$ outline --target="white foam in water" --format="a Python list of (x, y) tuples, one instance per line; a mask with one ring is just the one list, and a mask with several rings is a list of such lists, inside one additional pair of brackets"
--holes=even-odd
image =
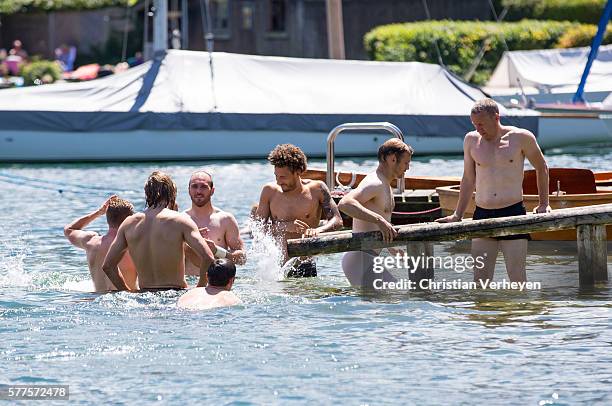
[(273, 237), (265, 232), (263, 225), (259, 222), (249, 219), (248, 226), (251, 231), (253, 238), (251, 246), (247, 252), (247, 256), (250, 262), (255, 265), (256, 277), (265, 281), (277, 281), (283, 279), (283, 272), (280, 265), (282, 261), (282, 250)]
[(76, 291), (81, 292), (94, 292), (95, 290), (93, 282), (90, 278), (85, 280), (77, 281), (68, 281), (64, 282), (62, 286), (62, 290)]
[(11, 249), (7, 247), (4, 247), (9, 254), (0, 258), (0, 287), (26, 287), (32, 285), (32, 276), (25, 272), (24, 267), (24, 259), (26, 254), (24, 248), (15, 249)]

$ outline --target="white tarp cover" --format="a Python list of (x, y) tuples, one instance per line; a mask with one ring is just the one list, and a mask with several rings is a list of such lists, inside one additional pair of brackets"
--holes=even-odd
[[(575, 93), (580, 82), (590, 51), (590, 47), (577, 48), (519, 51), (505, 52), (486, 86), (485, 90), (494, 94), (500, 93), (509, 88), (518, 88), (522, 85), (525, 89), (534, 88), (540, 91), (555, 93)], [(593, 63), (585, 87), (585, 92), (612, 91), (612, 45), (599, 46), (597, 58)]]
[[(474, 101), (485, 96), (480, 90), (462, 82), (437, 65), (413, 62), (409, 63), (307, 59), (216, 53), (212, 53), (212, 72), (210, 56), (205, 52), (170, 50), (161, 61), (146, 63), (119, 74), (87, 82), (57, 84), (0, 91), (0, 128), (52, 131), (121, 131), (137, 129), (163, 129), (186, 130), (202, 129), (328, 131), (340, 123), (352, 121), (390, 121), (407, 128), (410, 134), (448, 136), (470, 129), (469, 112)], [(536, 117), (509, 117), (510, 123), (535, 130)], [(509, 115), (502, 107), (502, 114)]]

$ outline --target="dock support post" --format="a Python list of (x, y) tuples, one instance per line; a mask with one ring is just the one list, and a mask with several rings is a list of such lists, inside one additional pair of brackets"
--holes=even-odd
[[(433, 244), (432, 242), (411, 241), (406, 246), (406, 255), (409, 257), (424, 257), (425, 262), (428, 257), (432, 257), (434, 253)], [(409, 279), (418, 283), (422, 279), (434, 279), (434, 268), (426, 263), (424, 265), (417, 268), (414, 273), (409, 273)]]
[(607, 252), (606, 229), (606, 225), (590, 225), (579, 225), (577, 228), (577, 240), (579, 271), (579, 282), (581, 287), (593, 286), (596, 282), (608, 280), (607, 259)]

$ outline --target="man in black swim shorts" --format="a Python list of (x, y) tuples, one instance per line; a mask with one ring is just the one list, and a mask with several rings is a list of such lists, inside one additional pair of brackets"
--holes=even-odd
[[(533, 213), (545, 213), (550, 211), (548, 189), (548, 167), (535, 137), (530, 131), (516, 127), (501, 125), (498, 105), (492, 99), (484, 99), (476, 102), (471, 110), (471, 120), (476, 130), (467, 134), (464, 140), (464, 169), (459, 198), (455, 212), (451, 215), (438, 220), (440, 222), (448, 222), (461, 221), (475, 189), (476, 209), (473, 216), (474, 220), (527, 214), (524, 206), (522, 187), (524, 162), (525, 156), (536, 170), (539, 196), (539, 203)], [(477, 238), (472, 241), (472, 254), (474, 258), (481, 257), (484, 266), (480, 268), (474, 267), (474, 281), (493, 279), (496, 259), (500, 248), (503, 253), (509, 280), (519, 282), (526, 281), (526, 262), (528, 234), (522, 234), (495, 238)]]

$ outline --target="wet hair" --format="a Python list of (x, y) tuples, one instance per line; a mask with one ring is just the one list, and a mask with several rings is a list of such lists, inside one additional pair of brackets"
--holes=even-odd
[(207, 271), (208, 279), (208, 285), (216, 287), (225, 287), (230, 281), (230, 279), (235, 277), (236, 273), (236, 268), (233, 262), (227, 259), (216, 259), (211, 265)]
[(377, 156), (379, 162), (383, 162), (388, 156), (394, 154), (399, 161), (404, 153), (408, 153), (411, 157), (414, 153), (414, 149), (409, 145), (397, 138), (391, 138), (386, 141), (379, 147)]
[(290, 144), (277, 145), (270, 153), (267, 160), (275, 167), (286, 167), (290, 169), (292, 173), (305, 171), (307, 166), (307, 158), (302, 150), (294, 145)]
[(484, 112), (491, 115), (499, 114), (499, 108), (497, 104), (493, 99), (489, 98), (486, 98), (476, 101), (471, 110), (471, 114), (478, 114)]
[(191, 185), (191, 180), (195, 174), (203, 173), (209, 176), (210, 178), (209, 187), (212, 189), (214, 185), (213, 181), (213, 177), (211, 173), (203, 169), (199, 169), (191, 173), (191, 175), (189, 181), (189, 188)]
[(176, 185), (170, 176), (160, 171), (154, 171), (147, 180), (144, 187), (146, 198), (146, 207), (151, 208), (164, 207), (171, 208), (175, 206), (177, 191)]
[(118, 197), (110, 200), (106, 213), (107, 222), (110, 227), (118, 228), (121, 224), (126, 218), (134, 213), (134, 206), (128, 201), (124, 199)]

